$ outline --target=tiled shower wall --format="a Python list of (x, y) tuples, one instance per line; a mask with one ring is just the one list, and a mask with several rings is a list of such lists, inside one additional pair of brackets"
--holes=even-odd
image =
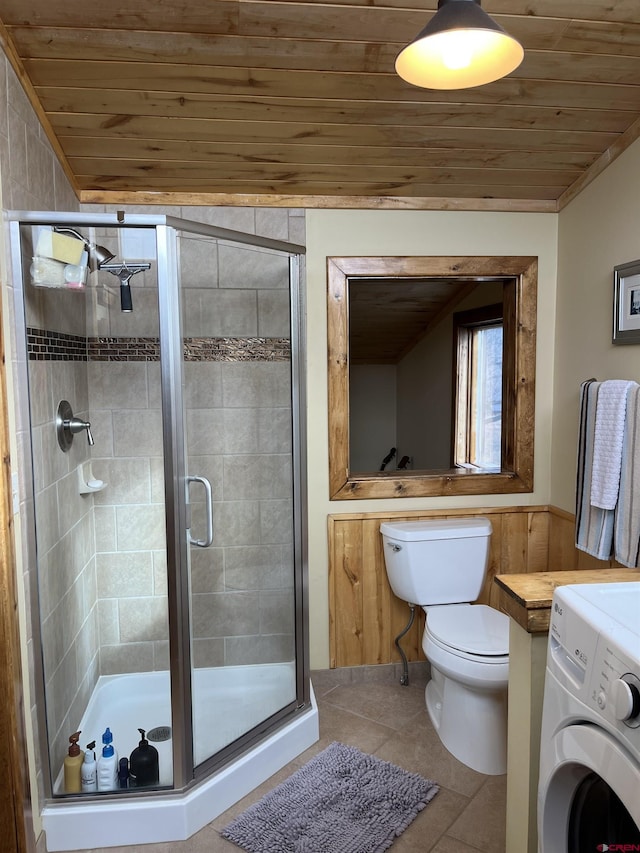
[(99, 675), (99, 648), (93, 498), (79, 492), (78, 474), (89, 458), (89, 446), (85, 433), (78, 434), (67, 453), (58, 446), (55, 419), (59, 402), (64, 399), (70, 403), (75, 416), (88, 419), (88, 366), (86, 357), (85, 294), (62, 289), (34, 288), (27, 282), (25, 286), (26, 315), (29, 347), (29, 388), (32, 428), (33, 467), (41, 631), (47, 703), (47, 723), (55, 766), (59, 766), (68, 746), (68, 737), (75, 731)]
[[(293, 614), (293, 532), (289, 299), (288, 294), (288, 258), (258, 249), (220, 244), (216, 247), (208, 240), (186, 238), (181, 244), (181, 276), (184, 289), (185, 334), (198, 338), (216, 335), (226, 342), (220, 354), (187, 364), (185, 398), (187, 417), (187, 443), (191, 474), (203, 474), (211, 480), (214, 492), (214, 549), (192, 549), (193, 619), (195, 662), (197, 666), (272, 662), (294, 659)], [(204, 529), (202, 514), (194, 511), (194, 533), (201, 536)]]
[[(162, 430), (159, 362), (130, 361), (89, 362), (89, 404), (96, 441), (92, 455), (93, 475), (107, 484), (104, 490), (95, 494), (97, 590), (100, 634), (100, 674), (163, 669), (168, 668), (167, 582), (166, 577)], [(119, 351), (116, 341), (112, 350)]]
[[(185, 350), (185, 402), (189, 473), (207, 476), (213, 486), (215, 539), (211, 549), (191, 548), (192, 571), (194, 659), (197, 667), (290, 660), (294, 655), (293, 620), (293, 552), (288, 258), (262, 250), (223, 244), (191, 234), (180, 238), (180, 266), (183, 291)], [(160, 411), (160, 374), (157, 347), (158, 314), (153, 270), (132, 278), (134, 313), (122, 315), (114, 300), (94, 300), (97, 309), (90, 323), (99, 339), (90, 345), (89, 397), (97, 444), (93, 449), (93, 474), (110, 485), (96, 496), (97, 579), (102, 674), (168, 667), (167, 589), (164, 538), (162, 427)], [(201, 538), (206, 531), (200, 487), (192, 486), (194, 537)], [(118, 252), (107, 233), (100, 241)]]

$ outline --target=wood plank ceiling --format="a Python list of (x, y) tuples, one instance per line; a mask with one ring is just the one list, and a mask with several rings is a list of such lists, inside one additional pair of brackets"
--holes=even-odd
[(640, 0), (485, 0), (482, 7), (525, 46), (525, 61), (510, 77), (475, 89), (447, 92), (420, 89), (403, 82), (394, 72), (394, 56), (432, 16), (437, 0), (193, 0), (0, 0), (3, 43), (83, 201), (133, 200), (187, 203), (275, 202), (313, 206), (387, 206), (447, 209), (557, 210), (640, 134)]

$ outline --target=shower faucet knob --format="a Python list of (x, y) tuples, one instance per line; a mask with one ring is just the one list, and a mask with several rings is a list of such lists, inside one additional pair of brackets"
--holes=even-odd
[(78, 418), (74, 417), (69, 420), (62, 421), (65, 429), (69, 429), (72, 435), (79, 433), (84, 429), (87, 431), (88, 444), (93, 447), (94, 441), (91, 431), (91, 424), (87, 421), (83, 421)]
[(56, 417), (56, 427), (58, 443), (63, 452), (67, 452), (70, 448), (72, 444), (74, 435), (86, 429), (88, 444), (94, 446), (94, 439), (91, 430), (91, 423), (74, 416), (70, 405), (67, 400), (62, 400), (59, 404)]

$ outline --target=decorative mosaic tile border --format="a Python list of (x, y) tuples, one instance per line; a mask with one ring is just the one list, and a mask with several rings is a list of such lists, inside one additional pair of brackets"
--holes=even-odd
[(159, 338), (145, 337), (89, 337), (88, 342), (89, 361), (160, 361), (160, 355)]
[(27, 343), (29, 360), (49, 361), (87, 361), (87, 341), (85, 337), (61, 333), (53, 331), (27, 327)]
[(291, 357), (291, 341), (287, 338), (185, 338), (184, 343), (184, 359), (189, 362), (196, 361), (223, 361), (227, 362), (250, 361), (289, 361)]
[[(29, 360), (124, 361), (160, 361), (160, 347), (158, 338), (112, 337), (91, 337), (87, 339), (78, 336), (27, 328)], [(214, 338), (199, 337), (184, 339), (184, 360), (190, 362), (290, 361), (291, 357), (291, 346), (289, 338), (240, 338), (234, 337)]]

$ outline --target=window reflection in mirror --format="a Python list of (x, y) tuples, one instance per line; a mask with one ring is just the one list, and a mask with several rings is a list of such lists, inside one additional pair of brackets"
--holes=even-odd
[(454, 367), (452, 381), (452, 390), (454, 406), (454, 419), (452, 427), (453, 466), (470, 468), (475, 470), (500, 471), (502, 458), (503, 345), (504, 341), (503, 302), (481, 308), (458, 312), (453, 315), (453, 325)]
[[(523, 492), (532, 490), (537, 259), (529, 257), (407, 258), (328, 258), (329, 290), (328, 306), (330, 469), (331, 497), (335, 499), (376, 497)], [(490, 343), (497, 333), (501, 341)]]

